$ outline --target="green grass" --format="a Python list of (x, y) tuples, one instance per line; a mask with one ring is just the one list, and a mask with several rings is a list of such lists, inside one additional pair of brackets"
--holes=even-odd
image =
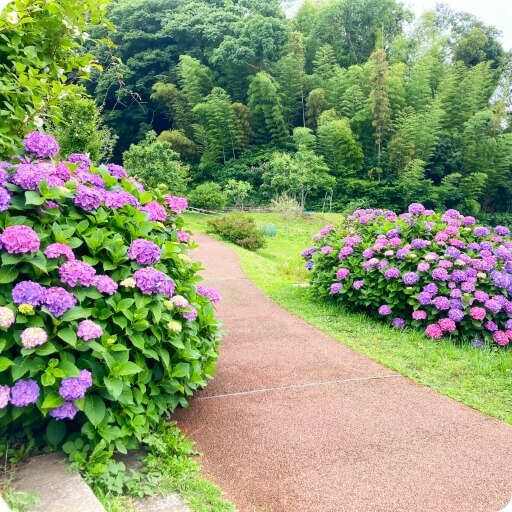
[[(278, 228), (277, 237), (269, 238), (266, 248), (254, 253), (233, 246), (235, 251), (240, 255), (242, 268), (258, 287), (274, 300), (288, 310), (357, 351), (411, 379), (426, 385), (441, 393), (483, 412), (512, 424), (512, 351), (495, 348), (478, 349), (466, 344), (455, 344), (449, 341), (436, 342), (426, 339), (421, 332), (411, 330), (397, 331), (361, 314), (347, 311), (335, 303), (317, 300), (312, 297), (307, 289), (294, 287), (293, 284), (307, 282), (299, 252), (310, 245), (310, 236), (325, 224), (336, 220), (335, 215), (324, 219), (319, 216), (286, 222), (274, 214), (253, 214), (259, 224), (275, 224)], [(191, 230), (204, 231), (205, 221), (187, 216)]]

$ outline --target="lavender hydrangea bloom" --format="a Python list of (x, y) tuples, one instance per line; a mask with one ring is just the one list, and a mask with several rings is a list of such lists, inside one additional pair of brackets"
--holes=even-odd
[(69, 292), (63, 288), (59, 287), (50, 287), (47, 291), (45, 303), (49, 311), (57, 318), (61, 316), (70, 309), (76, 305), (77, 301), (74, 295)]
[(11, 254), (34, 253), (38, 251), (40, 246), (40, 241), (38, 235), (32, 228), (22, 225), (14, 225), (6, 228), (0, 236), (0, 242), (2, 246), (7, 252)]
[(106, 207), (116, 209), (124, 207), (128, 205), (138, 207), (139, 203), (137, 199), (131, 194), (125, 191), (119, 190), (109, 191), (105, 192), (103, 199)]
[(405, 327), (405, 320), (402, 318), (397, 317), (393, 319), (391, 323), (392, 327), (397, 329), (401, 329)]
[(462, 282), (466, 280), (467, 276), (466, 272), (461, 270), (454, 270), (452, 273), (451, 279), (455, 282), (458, 283)]
[(422, 239), (414, 239), (411, 243), (411, 247), (414, 249), (423, 249), (425, 248), (430, 244), (429, 241)]
[(510, 281), (510, 277), (508, 273), (503, 271), (495, 271), (491, 272), (491, 277), (495, 286), (499, 288), (506, 289), (510, 286), (511, 282)]
[(446, 297), (442, 296), (438, 296), (432, 300), (432, 303), (436, 309), (441, 310), (448, 310), (451, 308), (451, 304), (450, 300)]
[(132, 242), (129, 248), (128, 253), (129, 258), (136, 261), (140, 265), (148, 265), (156, 263), (160, 260), (161, 255), (161, 251), (159, 247), (154, 243), (144, 239), (137, 239)]
[(90, 320), (83, 320), (78, 324), (77, 335), (79, 337), (86, 341), (99, 338), (103, 335), (103, 329), (99, 325), (94, 322)]
[(405, 274), (404, 275), (402, 279), (403, 279), (404, 284), (411, 286), (417, 283), (418, 283), (419, 279), (420, 279), (417, 273), (413, 272), (409, 272)]
[(446, 281), (449, 279), (449, 275), (446, 269), (445, 269), (441, 267), (434, 269), (432, 272), (432, 278), (437, 281)]
[(74, 253), (70, 247), (64, 244), (60, 243), (52, 243), (45, 249), (44, 254), (47, 258), (54, 259), (58, 258), (62, 256), (69, 260), (75, 259)]
[(401, 260), (405, 259), (406, 256), (410, 253), (410, 249), (404, 247), (404, 248), (398, 250), (396, 254), (396, 257)]
[(397, 279), (400, 277), (400, 273), (399, 269), (395, 267), (391, 267), (386, 270), (384, 274), (384, 277), (389, 280), (390, 279)]
[(305, 263), (305, 267), (307, 270), (311, 270), (314, 266), (314, 262), (311, 260), (310, 260)]
[(496, 226), (494, 230), (496, 234), (497, 234), (501, 236), (506, 236), (510, 234), (510, 229), (504, 226)]
[(32, 281), (19, 281), (13, 289), (12, 294), (13, 302), (18, 305), (23, 304), (29, 304), (33, 306), (41, 306), (45, 301), (47, 293), (46, 289), (37, 283)]
[(456, 259), (461, 255), (461, 251), (454, 247), (450, 246), (449, 248), (448, 246), (445, 252), (445, 255), (451, 258)]
[(346, 258), (352, 254), (353, 254), (354, 250), (352, 247), (348, 246), (341, 248), (339, 255), (338, 254), (338, 258), (340, 261)]
[(55, 156), (60, 150), (59, 146), (55, 138), (49, 135), (35, 131), (28, 134), (24, 139), (23, 144), (26, 151), (33, 154), (39, 158), (47, 158)]
[(175, 290), (175, 282), (171, 279), (167, 279), (164, 284), (162, 288), (161, 293), (167, 297), (171, 298), (174, 294)]
[(477, 237), (484, 237), (489, 236), (491, 232), (490, 231), (488, 228), (484, 227), (476, 227), (473, 232), (473, 234)]
[(73, 401), (82, 398), (87, 390), (92, 384), (92, 375), (90, 371), (81, 369), (79, 377), (63, 378), (59, 390), (59, 395), (67, 401)]
[(498, 325), (493, 321), (490, 320), (484, 323), (484, 327), (487, 331), (494, 332), (498, 330)]
[(188, 202), (186, 198), (167, 195), (165, 201), (170, 210), (177, 214), (180, 214), (188, 208)]
[(97, 288), (100, 292), (108, 295), (112, 295), (116, 292), (118, 288), (118, 284), (112, 279), (108, 276), (104, 275), (96, 275), (93, 280), (92, 285)]
[(4, 408), (9, 404), (10, 400), (10, 390), (9, 386), (5, 385), (0, 385), (0, 410)]
[(364, 280), (356, 280), (353, 284), (353, 288), (357, 290), (361, 289), (364, 285)]
[(330, 294), (333, 295), (338, 294), (341, 290), (343, 288), (343, 284), (341, 283), (333, 283), (330, 288)]
[(502, 306), (499, 301), (493, 298), (490, 299), (484, 303), (485, 307), (490, 311), (495, 314), (499, 313), (502, 309)]
[(62, 282), (74, 288), (78, 284), (87, 287), (92, 285), (94, 278), (96, 274), (96, 270), (90, 265), (82, 261), (76, 260), (65, 262), (59, 269), (59, 275)]
[(99, 189), (105, 189), (105, 182), (101, 177), (96, 174), (81, 170), (77, 170), (75, 173), (75, 179), (79, 182), (83, 184), (90, 184)]
[(36, 381), (31, 379), (27, 380), (20, 379), (15, 383), (11, 389), (11, 404), (16, 407), (24, 407), (36, 403), (39, 397), (40, 391), (39, 386)]
[(9, 192), (4, 188), (0, 186), (0, 212), (7, 211), (10, 205), (11, 196)]
[(418, 300), (421, 305), (429, 305), (432, 301), (432, 295), (424, 291), (418, 294)]
[(458, 309), (450, 309), (448, 313), (449, 318), (456, 322), (458, 322), (462, 321), (465, 315), (465, 314), (462, 310)]
[(60, 406), (49, 411), (49, 416), (57, 420), (62, 420), (67, 419), (72, 420), (80, 410), (71, 402), (66, 402)]
[(146, 267), (135, 271), (133, 278), (135, 279), (136, 285), (141, 291), (143, 294), (150, 295), (156, 293), (161, 293), (168, 279), (165, 274), (151, 267)]
[(185, 311), (183, 312), (183, 316), (187, 321), (191, 322), (195, 320), (197, 318), (198, 314), (197, 310), (191, 306), (190, 311)]
[(379, 307), (378, 312), (380, 315), (385, 316), (392, 314), (392, 309), (387, 305), (383, 305)]
[(74, 203), (85, 211), (89, 211), (97, 209), (100, 206), (103, 199), (103, 194), (99, 190), (83, 185), (78, 185), (77, 189), (77, 193), (74, 199)]
[(430, 283), (425, 286), (424, 285), (423, 291), (433, 296), (437, 295), (439, 292), (438, 286), (433, 283)]
[(308, 258), (312, 256), (313, 254), (317, 252), (317, 248), (316, 247), (312, 247), (305, 250), (301, 253), (301, 256), (304, 258)]
[(86, 154), (78, 153), (73, 153), (68, 156), (67, 159), (70, 163), (74, 163), (79, 164), (77, 168), (78, 169), (84, 171), (89, 170), (90, 167), (92, 163), (90, 159)]

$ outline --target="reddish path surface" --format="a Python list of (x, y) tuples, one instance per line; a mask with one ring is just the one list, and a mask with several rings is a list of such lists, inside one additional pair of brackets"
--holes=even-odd
[(496, 512), (505, 506), (512, 496), (512, 426), (488, 417), (402, 377), (344, 346), (276, 305), (252, 284), (241, 271), (237, 256), (226, 246), (205, 236), (196, 235), (200, 248), (195, 254), (207, 269), (203, 274), (207, 283), (220, 291), (224, 299), (218, 310), (226, 332), (220, 355), (217, 377), (195, 398), (192, 408), (179, 411), (175, 416), (181, 426), (197, 443), (205, 474), (221, 487), (242, 511), (307, 512), (387, 512), (391, 511), (452, 512)]

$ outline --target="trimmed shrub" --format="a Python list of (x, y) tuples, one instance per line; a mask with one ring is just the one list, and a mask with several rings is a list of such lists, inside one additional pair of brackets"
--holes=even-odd
[[(183, 230), (183, 221), (179, 215), (187, 206), (187, 199), (148, 192), (120, 166), (111, 164), (94, 168), (86, 155), (75, 154), (60, 162), (54, 158), (60, 148), (52, 137), (34, 131), (24, 140), (28, 155), (0, 163), (0, 372), (0, 433), (2, 440), (22, 432), (48, 441), (74, 455), (75, 461), (98, 461), (99, 453), (125, 452), (143, 441), (151, 431), (179, 405), (186, 405), (188, 397), (212, 376), (217, 355), (218, 331), (213, 305), (219, 298), (215, 291), (197, 285), (199, 264), (191, 261), (188, 252), (189, 234)], [(102, 471), (104, 458), (95, 470)]]
[(328, 226), (314, 236), (315, 245), (302, 253), (310, 273), (312, 288), (321, 296), (334, 298), (352, 308), (363, 310), (390, 323), (395, 328), (411, 326), (424, 328), (426, 336), (438, 340), (445, 336), (468, 339), (476, 345), (486, 343), (507, 346), (512, 339), (512, 244), (509, 228), (500, 225), (493, 229), (476, 225), (475, 218), (461, 215), (457, 210), (448, 210), (442, 214), (426, 209), (420, 204), (410, 204), (407, 214), (398, 215), (392, 211), (374, 210), (356, 210), (342, 227)]
[(197, 186), (188, 196), (191, 206), (202, 209), (217, 211), (221, 210), (227, 205), (227, 196), (225, 192), (223, 192), (219, 184), (212, 182), (206, 182)]
[(221, 218), (209, 220), (207, 223), (207, 232), (215, 234), (227, 241), (235, 244), (252, 251), (262, 248), (266, 245), (264, 234), (256, 225), (254, 218), (239, 214), (231, 214)]

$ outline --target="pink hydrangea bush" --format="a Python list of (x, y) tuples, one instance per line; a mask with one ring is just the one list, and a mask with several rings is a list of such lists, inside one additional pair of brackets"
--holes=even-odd
[(136, 445), (179, 405), (184, 405), (195, 390), (204, 386), (212, 373), (217, 356), (218, 326), (214, 316), (214, 305), (221, 299), (215, 290), (198, 285), (197, 271), (201, 266), (189, 258), (189, 249), (194, 246), (179, 214), (187, 207), (186, 199), (146, 190), (120, 166), (113, 164), (95, 167), (87, 156), (75, 154), (64, 160), (57, 159), (59, 148), (52, 136), (34, 132), (27, 136), (24, 143), (26, 152), (0, 164), (0, 437), (44, 431), (53, 444), (59, 444), (79, 432), (92, 448), (102, 439), (107, 450), (122, 450)]
[(512, 343), (512, 240), (509, 229), (503, 225), (492, 228), (476, 225), (476, 220), (455, 210), (437, 213), (417, 203), (409, 206), (408, 212), (397, 216), (396, 212), (381, 210), (356, 210), (341, 227), (328, 226), (312, 237), (314, 245), (301, 253), (309, 270), (313, 289), (323, 297), (333, 297), (352, 308), (366, 311), (388, 322), (395, 328), (411, 326), (423, 329), (427, 337), (438, 340), (448, 337), (466, 339), (479, 346), (485, 343), (503, 347)]

